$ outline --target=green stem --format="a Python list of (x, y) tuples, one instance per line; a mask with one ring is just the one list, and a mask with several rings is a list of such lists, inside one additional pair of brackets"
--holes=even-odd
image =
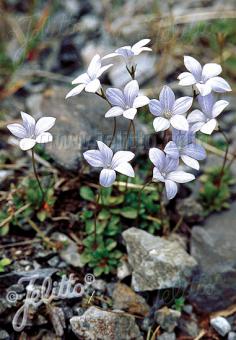
[(141, 196), (144, 190), (152, 181), (152, 179), (151, 179), (147, 181), (142, 187), (139, 192), (138, 197), (138, 205), (137, 214), (136, 225), (138, 225), (138, 219), (140, 214), (141, 200)]
[(163, 202), (164, 185), (162, 187), (161, 183), (158, 183), (158, 189), (160, 205), (160, 217), (163, 229), (163, 233), (164, 235), (168, 235), (169, 233), (169, 223), (166, 210), (165, 207), (164, 200)]
[(128, 140), (130, 132), (130, 131), (132, 124), (132, 120), (130, 120), (130, 123), (128, 127), (126, 138), (124, 145), (124, 149), (128, 148), (127, 147)]
[(134, 143), (133, 144), (135, 148), (136, 146), (136, 133), (135, 126), (133, 120), (131, 120), (131, 121), (133, 132)]
[(98, 195), (96, 201), (95, 211), (94, 216), (94, 245), (97, 246), (97, 218), (99, 205), (99, 201), (101, 196), (101, 193), (99, 189)]
[(35, 157), (35, 153), (33, 148), (32, 150), (32, 161), (34, 174), (36, 179), (42, 195), (42, 204), (45, 200), (45, 194), (42, 188), (39, 178), (36, 168)]
[(227, 136), (223, 130), (219, 127), (219, 131), (223, 136), (226, 142), (226, 148), (223, 162), (219, 177), (220, 181), (220, 185), (221, 184), (223, 176), (224, 176), (224, 172), (227, 161), (228, 156), (229, 148), (230, 143)]
[(109, 144), (109, 146), (110, 148), (112, 144), (116, 134), (116, 130), (117, 126), (116, 121), (116, 117), (114, 117), (114, 125), (113, 132), (111, 140)]

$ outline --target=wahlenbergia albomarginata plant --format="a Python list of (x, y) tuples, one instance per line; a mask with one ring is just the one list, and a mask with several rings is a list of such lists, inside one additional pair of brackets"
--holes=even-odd
[[(150, 148), (149, 157), (154, 166), (153, 171), (152, 182), (158, 182), (158, 189), (162, 195), (164, 191), (168, 200), (176, 196), (178, 189), (177, 183), (185, 183), (195, 180), (195, 175), (181, 169), (183, 165), (193, 169), (199, 170), (199, 162), (207, 157), (204, 148), (196, 142), (196, 134), (200, 132), (209, 135), (216, 129), (220, 130), (216, 119), (229, 103), (224, 100), (216, 100), (212, 92), (223, 93), (231, 90), (229, 84), (219, 75), (222, 71), (221, 66), (215, 63), (208, 63), (203, 66), (195, 59), (189, 56), (184, 56), (184, 64), (187, 70), (179, 75), (179, 86), (192, 86), (192, 96), (187, 96), (176, 99), (175, 95), (171, 88), (165, 85), (160, 92), (159, 99), (150, 99), (146, 96), (139, 94), (139, 82), (135, 79), (137, 66), (135, 57), (145, 51), (151, 52), (151, 48), (146, 45), (150, 43), (150, 39), (144, 39), (131, 46), (124, 46), (101, 58), (97, 54), (92, 60), (88, 68), (87, 72), (77, 77), (71, 84), (80, 84), (68, 93), (66, 98), (79, 94), (81, 91), (92, 92), (101, 97), (108, 102), (110, 108), (103, 116), (108, 119), (114, 118), (114, 128), (112, 138), (108, 146), (98, 140), (98, 150), (89, 150), (84, 153), (84, 157), (91, 166), (101, 168), (99, 180), (100, 185), (106, 187), (111, 186), (116, 178), (116, 171), (130, 177), (134, 176), (133, 168), (129, 163), (135, 156), (132, 152), (120, 150), (113, 155), (111, 148), (116, 132), (116, 117), (121, 116), (131, 122), (127, 126), (127, 137), (130, 133), (132, 125), (135, 142), (135, 126), (134, 121), (140, 108), (148, 105), (150, 111), (155, 117), (153, 124), (154, 130), (158, 133), (164, 132), (162, 148)], [(120, 58), (125, 62), (127, 70), (131, 78), (124, 88), (109, 88), (105, 91), (99, 79), (100, 75), (114, 65), (102, 65), (103, 60), (112, 59)], [(124, 144), (124, 149), (127, 149), (127, 138)], [(223, 174), (226, 161), (224, 162), (221, 173)], [(199, 108), (193, 109), (193, 103)], [(94, 221), (96, 225), (96, 212)], [(96, 227), (95, 229), (95, 241), (96, 239)]]

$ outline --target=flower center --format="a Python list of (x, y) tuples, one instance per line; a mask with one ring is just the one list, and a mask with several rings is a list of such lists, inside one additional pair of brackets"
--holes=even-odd
[(172, 112), (168, 110), (164, 112), (164, 116), (166, 119), (170, 119), (172, 116)]

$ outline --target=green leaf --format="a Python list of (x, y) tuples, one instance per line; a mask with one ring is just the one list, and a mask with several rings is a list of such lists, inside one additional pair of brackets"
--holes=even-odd
[(133, 219), (137, 218), (137, 210), (135, 208), (129, 207), (124, 207), (123, 209), (122, 207), (121, 214), (122, 216), (129, 219)]
[(103, 272), (104, 268), (102, 267), (95, 267), (93, 271), (93, 272), (95, 276), (96, 277), (100, 276)]
[(109, 251), (115, 248), (117, 244), (117, 242), (112, 239), (107, 239), (106, 242), (106, 249)]
[(104, 209), (102, 209), (98, 215), (98, 219), (101, 220), (106, 220), (110, 218), (110, 212), (108, 210)]
[(80, 189), (80, 196), (84, 199), (88, 201), (94, 202), (95, 200), (95, 196), (91, 188), (86, 186), (82, 186)]

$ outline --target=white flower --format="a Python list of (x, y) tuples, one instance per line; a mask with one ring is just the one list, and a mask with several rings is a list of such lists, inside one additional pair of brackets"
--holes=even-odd
[(9, 124), (7, 127), (13, 135), (20, 139), (19, 145), (22, 150), (27, 150), (31, 149), (38, 143), (45, 143), (52, 142), (53, 136), (47, 131), (51, 129), (55, 124), (56, 118), (52, 117), (43, 117), (39, 119), (36, 123), (34, 118), (25, 112), (21, 112), (22, 121), (22, 125), (17, 123), (13, 124)]
[(223, 93), (231, 90), (230, 86), (223, 78), (218, 76), (222, 71), (221, 65), (214, 63), (207, 63), (202, 67), (200, 63), (194, 58), (189, 56), (184, 56), (184, 62), (185, 66), (189, 72), (185, 72), (181, 73), (178, 77), (179, 81), (179, 85), (186, 86), (191, 85), (195, 85), (201, 95), (204, 96), (208, 94), (212, 91)]
[(214, 96), (211, 94), (204, 96), (197, 96), (198, 100), (201, 110), (196, 109), (190, 113), (187, 119), (190, 125), (191, 124), (192, 125), (190, 130), (195, 132), (200, 130), (201, 132), (209, 135), (213, 132), (217, 125), (217, 122), (216, 117), (227, 107), (229, 103), (228, 102), (224, 100), (214, 101)]
[(114, 117), (122, 115), (126, 118), (133, 120), (137, 112), (137, 108), (147, 105), (149, 101), (148, 97), (139, 95), (139, 86), (137, 80), (131, 80), (125, 87), (123, 93), (120, 89), (114, 88), (108, 88), (106, 91), (106, 96), (108, 100), (112, 106), (105, 115), (106, 118), (110, 117)]
[(179, 163), (179, 159), (175, 159), (168, 156), (166, 156), (164, 152), (157, 148), (151, 148), (149, 151), (149, 157), (151, 161), (154, 165), (153, 174), (153, 181), (159, 181), (165, 183), (165, 188), (167, 196), (169, 200), (175, 197), (177, 193), (177, 186), (176, 182), (179, 183), (184, 183), (189, 182), (195, 179), (195, 176), (189, 173), (182, 171), (177, 170)]
[(114, 57), (119, 56), (123, 57), (125, 61), (128, 65), (133, 62), (133, 58), (141, 53), (141, 52), (146, 51), (152, 51), (152, 49), (148, 47), (144, 46), (147, 45), (150, 41), (150, 39), (143, 39), (141, 40), (133, 45), (134, 46), (124, 46), (120, 48), (116, 49), (114, 53), (111, 53), (103, 57), (102, 59), (106, 59)]
[(168, 86), (164, 86), (161, 91), (160, 95), (159, 100), (154, 99), (150, 101), (149, 106), (150, 112), (154, 115), (158, 117), (153, 120), (153, 125), (156, 132), (167, 130), (171, 124), (175, 128), (179, 130), (183, 130), (188, 131), (189, 127), (187, 120), (183, 115), (188, 111), (191, 106), (193, 101), (193, 97), (182, 97), (176, 100), (175, 101), (175, 96), (173, 91)]
[(83, 156), (86, 160), (91, 166), (96, 167), (103, 168), (100, 174), (99, 181), (102, 186), (106, 187), (110, 187), (114, 182), (116, 178), (116, 172), (123, 174), (130, 177), (135, 177), (134, 171), (132, 167), (128, 162), (132, 160), (135, 156), (133, 152), (127, 151), (118, 151), (113, 156), (113, 152), (107, 145), (100, 141), (97, 141), (98, 147), (99, 150), (91, 150), (84, 152)]
[(74, 96), (80, 93), (84, 90), (87, 92), (96, 93), (99, 89), (101, 86), (99, 78), (104, 72), (110, 68), (114, 64), (110, 64), (105, 66), (101, 66), (101, 59), (99, 55), (98, 54), (93, 57), (88, 67), (87, 72), (82, 74), (72, 81), (72, 84), (79, 84), (67, 94), (66, 98), (73, 96)]

